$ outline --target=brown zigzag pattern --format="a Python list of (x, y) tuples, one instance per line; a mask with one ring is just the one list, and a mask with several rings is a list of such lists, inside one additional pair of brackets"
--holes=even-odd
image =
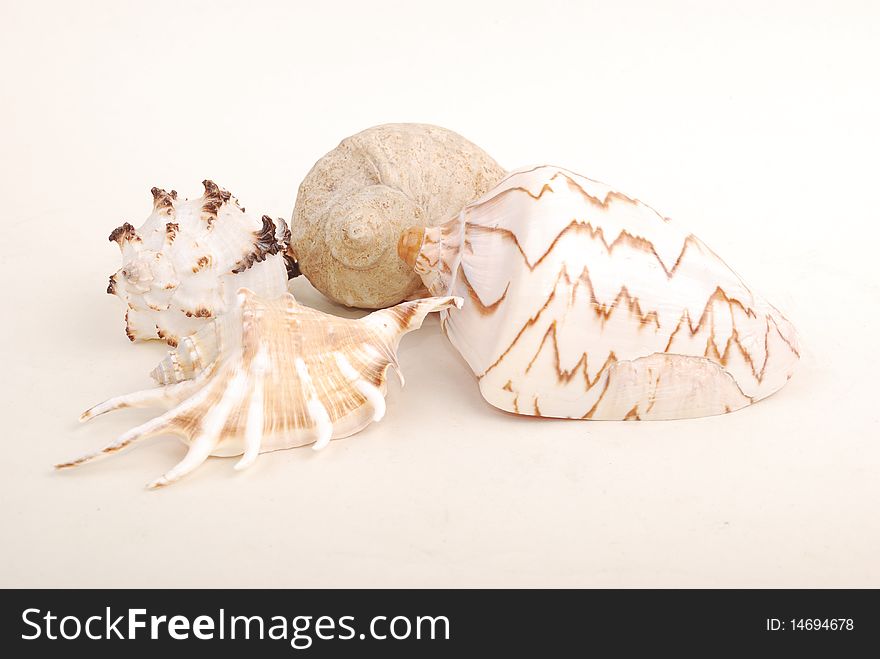
[[(729, 362), (732, 347), (736, 347), (748, 365), (754, 378), (762, 383), (769, 358), (769, 336), (770, 328), (768, 319), (764, 336), (765, 358), (759, 371), (751, 355), (742, 343), (735, 327), (727, 341), (723, 353), (719, 354), (715, 346), (714, 325), (710, 325), (710, 336), (703, 356), (714, 360), (726, 367)], [(611, 306), (597, 302), (587, 268), (574, 283), (584, 282), (590, 290), (591, 306), (604, 323), (625, 300), (631, 313), (638, 316), (642, 325), (648, 324), (648, 318), (660, 329), (656, 310), (644, 315), (637, 299), (630, 296), (623, 286)], [(692, 335), (696, 335), (711, 317), (711, 307), (718, 300), (728, 304), (732, 313), (734, 307), (738, 307), (751, 318), (757, 317), (754, 311), (745, 307), (740, 301), (728, 295), (718, 286), (708, 300), (696, 325), (692, 324), (687, 309), (682, 315), (663, 352), (669, 352), (674, 338), (684, 325)], [(512, 342), (486, 371), (484, 375), (497, 366), (513, 348), (528, 328), (536, 324), (555, 297), (558, 284), (563, 281), (572, 286), (571, 280), (564, 268), (558, 275), (552, 292), (535, 316), (529, 319), (517, 334)], [(548, 330), (553, 332), (558, 377), (564, 382), (568, 382), (581, 363), (586, 367), (586, 352), (573, 371), (562, 371), (556, 340), (556, 321), (553, 320)], [(461, 269), (459, 273), (473, 301), (482, 305)], [(785, 338), (774, 321), (777, 332), (793, 352), (798, 353)], [(492, 305), (483, 307), (486, 314), (491, 312), (504, 296)], [(537, 358), (537, 353), (527, 367), (526, 373)], [(546, 333), (537, 352), (539, 352), (547, 337)]]
[[(704, 356), (713, 360), (726, 367), (729, 362), (732, 346), (736, 347), (750, 368), (752, 374), (760, 384), (763, 380), (769, 358), (769, 339), (770, 329), (769, 324), (772, 319), (780, 336), (793, 353), (799, 356), (797, 351), (781, 333), (775, 320), (768, 316), (764, 335), (765, 358), (760, 370), (758, 370), (751, 355), (741, 342), (737, 329), (733, 327), (731, 335), (726, 342), (723, 353), (719, 353), (716, 346), (714, 321), (711, 325)], [(669, 352), (674, 339), (683, 326), (687, 327), (691, 336), (695, 336), (702, 328), (710, 314), (712, 305), (717, 301), (727, 303), (733, 316), (733, 308), (737, 306), (750, 317), (756, 318), (755, 312), (747, 308), (739, 301), (728, 296), (719, 286), (709, 298), (699, 319), (695, 326), (691, 322), (687, 309), (681, 316), (675, 329), (670, 336), (664, 351)]]
[[(631, 312), (639, 317), (641, 326), (653, 322), (659, 330), (659, 321), (655, 310), (644, 315), (637, 299), (630, 296), (623, 286), (612, 304), (607, 306), (598, 302), (586, 268), (574, 283), (575, 288), (582, 281), (588, 286), (590, 292), (591, 306), (596, 314), (605, 322), (621, 304), (624, 300)], [(572, 281), (564, 267), (558, 275), (551, 293), (536, 315), (529, 319), (517, 334), (513, 341), (483, 375), (496, 367), (516, 344), (527, 329), (538, 322), (539, 318), (555, 298), (558, 286), (563, 281), (571, 286)], [(459, 276), (475, 302), (482, 305), (460, 267)], [(491, 305), (483, 307), (486, 313), (490, 313), (501, 300), (500, 299)], [(555, 320), (550, 325), (555, 328)], [(557, 353), (557, 364), (559, 358)]]
[(525, 264), (533, 272), (554, 249), (559, 241), (569, 233), (586, 232), (591, 239), (598, 239), (610, 256), (619, 245), (626, 245), (637, 250), (652, 254), (668, 278), (672, 278), (680, 266), (686, 253), (691, 246), (703, 250), (702, 242), (691, 234), (686, 237), (683, 243), (682, 248), (672, 267), (668, 268), (659, 255), (651, 242), (644, 238), (631, 234), (624, 230), (610, 243), (606, 240), (602, 227), (594, 228), (590, 222), (584, 222), (574, 219), (557, 235), (547, 249), (534, 263), (530, 262), (515, 234), (510, 230), (498, 227), (487, 227), (478, 225), (468, 224), (467, 231), (477, 233), (497, 233), (512, 241), (520, 253)]
[[(586, 386), (584, 392), (589, 392), (617, 360), (615, 353), (610, 352), (606, 360), (593, 379), (589, 379), (588, 368), (588, 356), (586, 351), (572, 369), (567, 371), (561, 367), (559, 352), (556, 321), (553, 321), (544, 336), (534, 356), (525, 371), (528, 372), (542, 351), (544, 346), (548, 339), (552, 342), (555, 366), (559, 381), (565, 383), (569, 382), (579, 373), (583, 374)], [(591, 408), (581, 418), (588, 419), (592, 417), (607, 392), (610, 380), (605, 377), (605, 383), (599, 396)], [(518, 395), (514, 400), (514, 406), (518, 413)], [(512, 387), (505, 386), (505, 390), (512, 391)], [(537, 398), (534, 404), (537, 411)]]
[[(551, 298), (555, 295), (556, 288), (563, 281), (576, 290), (581, 283), (585, 284), (589, 292), (590, 306), (604, 324), (622, 304), (625, 304), (631, 315), (636, 316), (639, 320), (641, 326), (654, 324), (657, 329), (661, 329), (657, 312), (653, 310), (646, 313), (642, 310), (639, 300), (628, 292), (626, 286), (622, 286), (615, 298), (610, 305), (602, 303), (598, 300), (587, 268), (585, 267), (581, 274), (576, 280), (572, 281), (564, 266), (557, 276)], [(459, 276), (466, 289), (471, 300), (482, 315), (489, 315), (497, 310), (509, 291), (509, 284), (500, 298), (488, 305), (483, 303), (469, 281), (463, 270), (459, 268)], [(546, 309), (546, 303), (541, 310)]]
[[(622, 202), (634, 205), (641, 205), (653, 212), (660, 221), (669, 222), (669, 218), (662, 215), (653, 208), (645, 203), (614, 190), (610, 190), (603, 200), (590, 194), (585, 190), (569, 175), (561, 171), (557, 171), (536, 195), (526, 188), (521, 186), (517, 186), (506, 189), (485, 201), (473, 204), (468, 208), (477, 208), (487, 204), (496, 203), (498, 199), (511, 193), (524, 193), (535, 200), (541, 199), (545, 193), (555, 192), (550, 184), (560, 177), (564, 178), (568, 187), (582, 195), (589, 204), (606, 211), (613, 202)], [(529, 173), (541, 168), (541, 165), (518, 173), (513, 176)], [(591, 179), (585, 179), (601, 185), (608, 185)]]

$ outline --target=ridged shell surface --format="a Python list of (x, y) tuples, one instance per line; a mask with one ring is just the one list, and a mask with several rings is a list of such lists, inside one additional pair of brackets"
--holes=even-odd
[(232, 304), (237, 288), (246, 287), (271, 298), (285, 292), (288, 277), (296, 274), (295, 262), (284, 254), (289, 238), (289, 230), (283, 219), (273, 220), (267, 216), (258, 219), (246, 213), (231, 194), (206, 179), (204, 196), (189, 200), (179, 199), (177, 192), (152, 188), (153, 212), (139, 229), (126, 222), (110, 234), (110, 240), (119, 244), (124, 266), (111, 277), (107, 292), (118, 296), (127, 303), (126, 334), (131, 341), (162, 338), (172, 346), (205, 325), (207, 321), (220, 315)]
[(399, 370), (396, 353), (401, 336), (419, 327), (427, 314), (462, 302), (450, 297), (413, 301), (375, 312), (362, 319), (348, 319), (332, 316), (299, 304), (289, 293), (269, 300), (242, 288), (237, 295), (237, 306), (213, 322), (215, 355), (210, 363), (196, 364), (190, 374), (193, 378), (114, 398), (83, 413), (82, 421), (124, 407), (162, 405), (171, 410), (126, 433), (100, 451), (56, 466), (60, 468), (72, 467), (118, 451), (147, 436), (169, 433), (180, 435), (189, 445), (189, 452), (180, 463), (150, 485), (155, 488), (177, 480), (203, 463), (210, 456), (243, 455), (236, 468), (251, 466), (259, 453), (311, 444), (321, 449), (332, 439), (346, 437), (381, 419), (385, 412), (386, 374), (389, 366)]
[(482, 395), (493, 405), (517, 414), (584, 419), (662, 419), (696, 417), (734, 411), (777, 391), (790, 378), (799, 356), (796, 330), (778, 310), (756, 294), (701, 240), (648, 206), (605, 185), (557, 167), (543, 166), (515, 172), (445, 225), (406, 233), (400, 240), (401, 257), (412, 263), (433, 295), (461, 295), (465, 300), (464, 308), (443, 313), (444, 331), (478, 377)]

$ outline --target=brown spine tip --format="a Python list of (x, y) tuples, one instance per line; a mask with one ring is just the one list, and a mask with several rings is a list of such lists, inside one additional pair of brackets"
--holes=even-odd
[(202, 208), (202, 217), (210, 227), (216, 219), (219, 208), (231, 199), (231, 193), (217, 186), (213, 181), (207, 179), (202, 182), (205, 190), (204, 195), (204, 202)]
[(275, 237), (276, 227), (272, 219), (267, 215), (262, 215), (262, 226), (255, 234), (257, 241), (257, 245), (267, 249), (271, 248), (276, 242)]
[(112, 295), (116, 293), (116, 274), (109, 276), (109, 284), (107, 288), (107, 293)]
[(425, 237), (425, 229), (422, 227), (410, 227), (403, 231), (398, 242), (397, 248), (399, 257), (412, 268), (414, 268)]
[(131, 342), (136, 342), (136, 337), (131, 328), (129, 317), (129, 311), (126, 311), (125, 318), (126, 324), (125, 331), (126, 335)]
[[(264, 261), (268, 255), (274, 255), (285, 251), (290, 237), (290, 231), (285, 221), (280, 218), (274, 221), (267, 215), (262, 215), (262, 227), (254, 233), (254, 245), (252, 250), (233, 266), (231, 272), (237, 274), (245, 271), (255, 263)], [(277, 237), (279, 226), (282, 230), (282, 237), (280, 241)], [(290, 267), (288, 263), (288, 275), (290, 279)]]
[(220, 189), (213, 181), (208, 179), (201, 181), (205, 191), (205, 197), (214, 196), (218, 194)]
[(232, 196), (230, 192), (222, 188), (212, 181), (207, 179), (202, 182), (205, 190), (205, 197), (217, 200), (222, 203), (229, 201)]
[(174, 214), (173, 202), (176, 198), (176, 192), (172, 191), (170, 194), (164, 190), (154, 186), (151, 191), (154, 201), (154, 210), (159, 213), (170, 216)]
[(124, 242), (137, 241), (141, 240), (135, 228), (130, 223), (126, 222), (124, 224), (118, 227), (111, 232), (108, 238), (109, 242), (116, 242), (121, 248)]

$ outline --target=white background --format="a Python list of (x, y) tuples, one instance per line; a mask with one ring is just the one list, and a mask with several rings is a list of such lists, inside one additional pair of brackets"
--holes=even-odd
[[(372, 2), (4, 2), (0, 11), (0, 141), (3, 449), (0, 586), (880, 586), (880, 447), (878, 443), (878, 210), (880, 10), (871, 2)], [(799, 372), (780, 393), (748, 409), (722, 417), (676, 422), (572, 422), (516, 418), (483, 403), (476, 384), (433, 320), (401, 345), (407, 388), (391, 385), (386, 420), (323, 451), (291, 450), (262, 456), (248, 473), (236, 473), (229, 459), (215, 459), (175, 486), (153, 494), (141, 486), (177, 461), (185, 448), (170, 437), (157, 438), (123, 455), (67, 473), (51, 472), (52, 463), (95, 448), (151, 415), (147, 410), (120, 412), (79, 427), (78, 412), (112, 395), (145, 387), (162, 345), (130, 345), (123, 333), (123, 304), (103, 291), (120, 258), (106, 234), (125, 219), (139, 225), (150, 211), (153, 184), (195, 197), (205, 176), (230, 189), (249, 209), (289, 218), (299, 183), (314, 161), (345, 137), (376, 123), (426, 121), (454, 129), (482, 146), (508, 168), (545, 162), (565, 166), (637, 196), (695, 231), (799, 327), (805, 349)], [(340, 313), (300, 279), (292, 287), (303, 302)]]

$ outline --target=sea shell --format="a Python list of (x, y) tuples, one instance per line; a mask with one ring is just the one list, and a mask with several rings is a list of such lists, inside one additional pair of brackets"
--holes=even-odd
[(127, 303), (126, 334), (131, 341), (161, 338), (174, 347), (182, 337), (193, 333), (210, 319), (222, 314), (232, 302), (237, 288), (248, 287), (262, 295), (273, 297), (285, 293), (288, 277), (297, 275), (295, 262), (284, 254), (290, 233), (285, 222), (264, 216), (259, 220), (247, 214), (233, 196), (206, 179), (204, 196), (190, 200), (179, 200), (176, 191), (167, 192), (154, 187), (152, 191), (154, 203), (153, 212), (139, 229), (126, 222), (110, 234), (109, 239), (119, 244), (124, 266), (111, 277), (107, 292), (118, 296)]
[(646, 205), (597, 182), (557, 167), (543, 166), (514, 172), (480, 199), (464, 208), (459, 217), (439, 227), (406, 231), (399, 241), (400, 256), (416, 269), (433, 295), (461, 295), (467, 300), (462, 309), (443, 312), (444, 331), (478, 377), (481, 394), (490, 404), (517, 414), (582, 419), (662, 419), (696, 417), (734, 411), (771, 394), (788, 382), (799, 356), (794, 326), (774, 307), (750, 291), (740, 278), (704, 243)]
[(163, 405), (171, 410), (129, 431), (101, 450), (55, 467), (69, 468), (118, 451), (146, 437), (168, 433), (180, 435), (190, 447), (182, 462), (148, 485), (153, 488), (170, 484), (198, 467), (210, 456), (242, 456), (235, 469), (250, 467), (259, 453), (311, 444), (319, 450), (331, 440), (352, 435), (385, 415), (386, 372), (390, 365), (400, 374), (396, 353), (401, 336), (419, 327), (427, 314), (462, 302), (459, 298), (447, 297), (412, 301), (373, 313), (361, 319), (343, 319), (301, 305), (289, 293), (272, 299), (262, 298), (247, 289), (238, 290), (236, 307), (216, 320), (217, 357), (195, 373), (193, 379), (114, 398), (87, 410), (80, 419), (84, 421), (117, 408)]
[(374, 309), (388, 306), (417, 295), (423, 290), (419, 278), (397, 258), (396, 245), (401, 231), (408, 226), (433, 226), (456, 216), (465, 205), (482, 194), (503, 178), (504, 170), (488, 154), (456, 133), (440, 127), (420, 124), (389, 124), (374, 127), (347, 138), (317, 162), (300, 185), (291, 224), (290, 253), (313, 286), (332, 300), (348, 306)]

